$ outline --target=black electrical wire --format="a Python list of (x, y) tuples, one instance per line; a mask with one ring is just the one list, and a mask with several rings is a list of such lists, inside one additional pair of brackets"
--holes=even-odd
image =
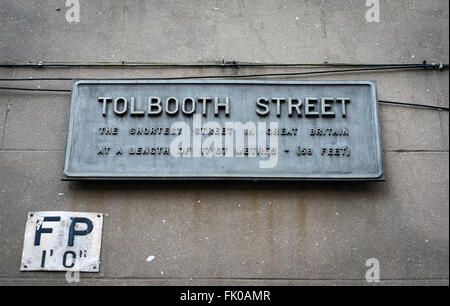
[(420, 108), (424, 108), (442, 111), (449, 111), (449, 108), (447, 107), (434, 106), (430, 105), (426, 105), (410, 103), (401, 102), (393, 101), (382, 100), (378, 100), (379, 103), (383, 104), (387, 104), (403, 106), (415, 107)]
[[(296, 76), (307, 75), (324, 74), (343, 73), (369, 71), (398, 70), (436, 68), (440, 70), (449, 68), (447, 64), (428, 64), (424, 61), (423, 64), (406, 64), (378, 65), (352, 64), (311, 64), (316, 66), (341, 66), (357, 67), (368, 66), (368, 68), (330, 70), (299, 72), (267, 73), (261, 74), (227, 75), (192, 76), (159, 78), (141, 78), (138, 80), (177, 80), (210, 78), (241, 78), (256, 77), (279, 76)], [(0, 81), (71, 81), (75, 78), (2, 78)], [(12, 87), (0, 87), (0, 89), (7, 90), (57, 92), (69, 92), (71, 90), (61, 89), (28, 88)], [(380, 100), (379, 103), (402, 105), (416, 107), (422, 107), (438, 110), (444, 110), (448, 111), (448, 108), (433, 106), (391, 101)], [(258, 66), (305, 66), (310, 64), (269, 64), (247, 63), (239, 63), (233, 62), (232, 65), (237, 66), (243, 66), (247, 65)], [(152, 64), (142, 64), (146, 66), (168, 66), (175, 65), (188, 67), (199, 66), (218, 65), (216, 64)], [(106, 66), (117, 65), (115, 64), (45, 64), (52, 66), (64, 65), (77, 66), (83, 65)], [(0, 67), (6, 66), (13, 67), (30, 66), (29, 64), (25, 65), (17, 64), (0, 64)], [(112, 80), (124, 80), (123, 79), (109, 79)], [(44, 64), (38, 64), (39, 68)], [(99, 80), (97, 79), (87, 79), (90, 80)], [(124, 79), (127, 80), (136, 80), (134, 79)], [(127, 64), (118, 64), (121, 65), (129, 65)], [(223, 67), (224, 63), (219, 66)], [(135, 65), (141, 65), (141, 64), (132, 64)]]
[(54, 89), (36, 88), (26, 88), (8, 87), (0, 87), (0, 90), (10, 90), (23, 91), (27, 91), (46, 92), (66, 92), (70, 93), (71, 91), (72, 90), (64, 89)]
[[(368, 68), (349, 69), (327, 70), (316, 71), (300, 72), (265, 73), (259, 74), (226, 75), (214, 75), (192, 76), (157, 78), (139, 78), (139, 80), (176, 80), (199, 79), (206, 78), (204, 79), (237, 78), (264, 77), (287, 76), (317, 75), (324, 74), (352, 73), (355, 72), (380, 71), (391, 70), (408, 70), (428, 68), (428, 64), (419, 64), (415, 65), (389, 66), (372, 67)], [(75, 78), (2, 78), (0, 81), (60, 81), (69, 80), (71, 81)], [(136, 80), (134, 79), (113, 79), (112, 80)], [(448, 65), (441, 65), (444, 69), (448, 68)], [(99, 80), (97, 79), (89, 79), (86, 80)]]
[[(449, 111), (449, 108), (445, 107), (436, 106), (430, 105), (426, 105), (410, 103), (393, 101), (383, 100), (378, 100), (379, 103), (384, 104), (389, 104), (394, 105), (405, 106), (430, 109), (442, 111)], [(72, 90), (66, 89), (56, 89), (34, 88), (29, 88), (7, 87), (0, 87), (0, 90), (9, 90), (26, 91), (47, 92), (59, 92), (70, 93), (71, 91)]]
[(235, 67), (315, 67), (362, 67), (411, 66), (422, 65), (426, 68), (440, 68), (438, 69), (448, 68), (448, 65), (445, 65), (433, 63), (429, 64), (425, 61), (421, 64), (363, 64), (341, 63), (328, 63), (328, 62), (316, 64), (306, 63), (250, 63), (252, 62), (221, 61), (223, 62), (207, 63), (128, 63), (124, 62), (118, 63), (48, 63), (41, 62), (35, 63), (19, 64), (15, 63), (11, 64), (0, 64), (0, 68), (70, 68), (78, 67), (81, 68), (134, 68), (174, 68), (178, 67), (193, 68), (197, 67), (202, 68), (210, 67), (212, 68)]

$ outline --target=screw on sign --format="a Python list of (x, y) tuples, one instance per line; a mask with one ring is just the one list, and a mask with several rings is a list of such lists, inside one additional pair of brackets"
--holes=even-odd
[(21, 271), (66, 271), (99, 272), (100, 260), (101, 241), (103, 221), (103, 214), (95, 213), (71, 212), (34, 212), (29, 214), (26, 226), (25, 233), (21, 267)]

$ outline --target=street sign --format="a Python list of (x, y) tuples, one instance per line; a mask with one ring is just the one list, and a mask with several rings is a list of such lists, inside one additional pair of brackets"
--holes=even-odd
[(67, 180), (106, 179), (181, 179), (298, 180), (384, 180), (376, 85), (374, 81), (279, 81), (233, 80), (78, 80), (73, 83), (70, 118), (63, 176)]
[(103, 213), (67, 212), (47, 211), (45, 212), (30, 212), (27, 219), (21, 265), (21, 271), (68, 271), (91, 272), (99, 272), (103, 219)]

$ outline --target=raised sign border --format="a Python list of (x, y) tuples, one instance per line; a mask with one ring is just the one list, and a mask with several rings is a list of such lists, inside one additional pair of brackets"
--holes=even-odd
[[(68, 130), (66, 142), (64, 166), (62, 176), (62, 181), (71, 180), (153, 180), (159, 181), (172, 180), (195, 180), (199, 181), (218, 180), (267, 181), (385, 181), (384, 173), (383, 156), (377, 92), (377, 81), (356, 81), (352, 80), (326, 81), (297, 81), (275, 80), (213, 80), (205, 79), (179, 80), (131, 79), (74, 79), (72, 84), (70, 113), (68, 126)], [(322, 175), (313, 174), (301, 177), (289, 176), (237, 176), (221, 175), (199, 176), (148, 176), (148, 174), (136, 173), (124, 173), (119, 176), (115, 173), (72, 173), (67, 171), (69, 164), (70, 151), (75, 115), (76, 100), (78, 93), (78, 86), (82, 84), (100, 84), (104, 85), (125, 84), (244, 84), (267, 85), (365, 85), (370, 86), (373, 108), (373, 117), (375, 136), (375, 145), (377, 149), (377, 157), (376, 162), (379, 170), (378, 174), (354, 175), (350, 177), (345, 175)]]

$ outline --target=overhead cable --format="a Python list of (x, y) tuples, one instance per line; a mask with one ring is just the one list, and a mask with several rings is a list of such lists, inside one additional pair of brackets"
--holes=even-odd
[[(449, 107), (445, 107), (429, 105), (418, 104), (412, 103), (402, 102), (383, 100), (378, 100), (379, 103), (384, 104), (388, 104), (413, 107), (421, 108), (425, 108), (442, 111), (449, 111)], [(72, 91), (69, 89), (56, 89), (36, 88), (32, 88), (12, 87), (0, 87), (0, 90), (8, 90), (25, 91), (46, 92), (58, 92), (69, 93)]]

